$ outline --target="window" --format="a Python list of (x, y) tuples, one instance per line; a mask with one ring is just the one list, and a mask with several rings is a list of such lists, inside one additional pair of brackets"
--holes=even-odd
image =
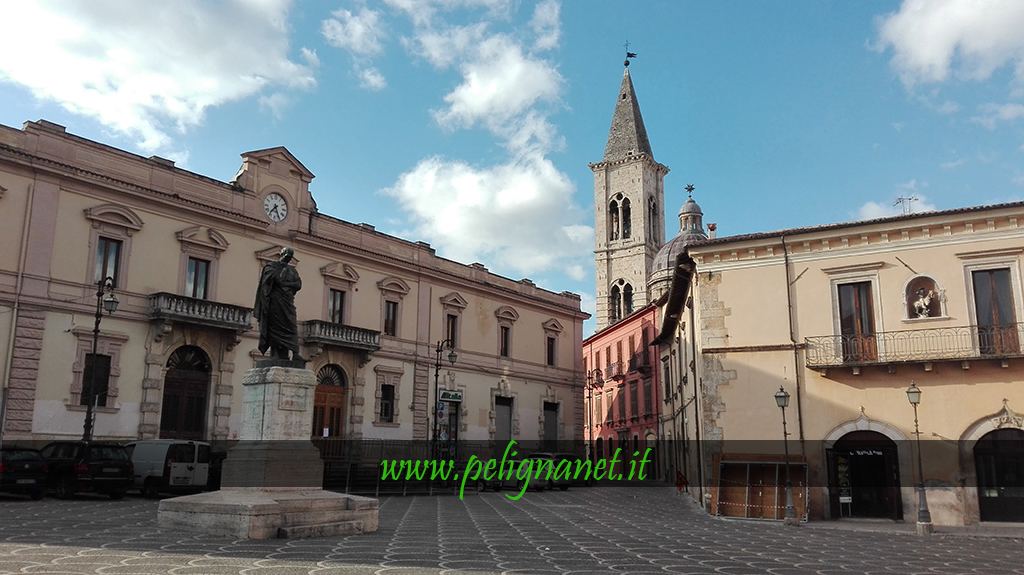
[(499, 354), (503, 357), (510, 357), (510, 350), (511, 328), (507, 326), (500, 326), (500, 331)]
[(619, 421), (626, 421), (626, 391), (625, 386), (620, 385), (618, 388), (618, 392), (617, 396), (619, 417), (618, 417)]
[(383, 331), (385, 335), (392, 336), (397, 336), (398, 308), (398, 301), (385, 300), (384, 321)]
[(344, 313), (346, 292), (341, 290), (333, 289), (329, 289), (328, 316), (330, 322), (336, 324), (344, 324)]
[(618, 321), (621, 317), (621, 293), (618, 285), (611, 287), (609, 299), (609, 320), (612, 322)]
[(630, 284), (626, 284), (623, 290), (623, 317), (631, 315), (634, 311), (633, 296), (633, 290)]
[(82, 389), (80, 400), (80, 405), (91, 405), (105, 406), (107, 401), (110, 374), (111, 356), (107, 355), (88, 353), (85, 358), (85, 366), (83, 374)]
[(122, 249), (122, 241), (101, 237), (97, 241), (96, 269), (94, 282), (99, 282), (103, 280), (107, 277), (113, 278), (115, 287), (119, 285), (118, 276), (120, 256)]
[(980, 352), (985, 355), (1016, 354), (1020, 352), (1009, 268), (973, 271), (972, 275)]
[(671, 369), (667, 356), (663, 361), (663, 371), (664, 393), (663, 397), (665, 403), (669, 403), (671, 396)]
[(458, 345), (457, 341), (458, 329), (458, 322), (459, 316), (454, 314), (446, 314), (446, 330), (445, 334), (447, 339), (451, 342), (451, 347), (455, 349)]
[(602, 419), (602, 393), (597, 393), (595, 397), (595, 415), (594, 419), (597, 425)]
[(644, 415), (647, 416), (651, 415), (653, 410), (652, 391), (652, 386), (651, 382), (648, 378), (647, 380), (645, 380), (643, 385), (644, 403)]
[(869, 361), (877, 359), (877, 350), (874, 332), (874, 316), (871, 292), (871, 281), (838, 284), (838, 296), (843, 357), (845, 362)]
[(380, 410), (379, 421), (385, 423), (392, 423), (394, 419), (394, 405), (395, 401), (394, 392), (394, 386), (386, 384), (381, 385), (380, 398)]
[(610, 226), (610, 231), (609, 240), (615, 240), (619, 239), (619, 210), (617, 202), (613, 201), (609, 204)]
[(634, 381), (629, 384), (629, 391), (630, 409), (629, 413), (631, 418), (637, 418), (639, 415), (638, 406), (637, 387), (637, 383), (638, 382)]
[(207, 299), (207, 291), (210, 262), (205, 260), (189, 257), (187, 265), (187, 271), (185, 295), (192, 298), (203, 299)]
[(548, 366), (555, 366), (556, 362), (556, 338), (549, 336), (546, 339), (546, 362)]

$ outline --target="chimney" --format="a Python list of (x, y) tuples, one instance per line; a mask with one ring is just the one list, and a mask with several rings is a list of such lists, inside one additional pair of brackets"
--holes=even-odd
[(707, 223), (708, 235), (708, 239), (715, 239), (717, 235), (716, 233), (717, 229), (717, 223)]

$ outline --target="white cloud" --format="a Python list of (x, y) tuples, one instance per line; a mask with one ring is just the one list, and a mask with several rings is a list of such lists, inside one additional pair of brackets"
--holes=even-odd
[(354, 55), (371, 56), (382, 53), (384, 49), (382, 42), (388, 37), (385, 28), (380, 12), (362, 7), (357, 14), (344, 9), (340, 9), (332, 12), (333, 18), (325, 20), (321, 23), (321, 33), (327, 42), (332, 46), (345, 49)]
[(1002, 105), (991, 103), (978, 107), (982, 115), (971, 118), (976, 122), (991, 130), (995, 128), (997, 122), (1002, 121), (1011, 122), (1019, 118), (1024, 117), (1024, 105), (1012, 103)]
[(906, 122), (898, 122), (892, 124), (893, 128), (898, 132), (902, 132), (902, 131), (906, 126)]
[(385, 0), (386, 4), (407, 14), (416, 26), (428, 26), (433, 23), (435, 15), (439, 9), (446, 12), (461, 8), (486, 8), (490, 18), (505, 18), (514, 5), (514, 0)]
[(312, 68), (319, 67), (320, 62), (315, 50), (311, 50), (304, 47), (300, 49), (300, 54), (306, 62), (308, 66)]
[(560, 3), (556, 0), (544, 0), (536, 6), (530, 25), (537, 37), (533, 49), (539, 51), (549, 50), (558, 47), (561, 33), (560, 18)]
[[(866, 220), (900, 215), (904, 213), (903, 204), (897, 201), (890, 204), (870, 201), (860, 207), (857, 214), (857, 220)], [(937, 210), (936, 206), (928, 202), (925, 195), (918, 193), (913, 193), (910, 197), (910, 212), (917, 213)], [(902, 192), (900, 197), (908, 197), (905, 192), (914, 192), (918, 189), (928, 187), (928, 183), (918, 184), (916, 179), (897, 186)]]
[(1016, 66), (1017, 81), (1024, 80), (1024, 5), (1020, 0), (905, 0), (899, 11), (880, 18), (878, 50), (893, 48), (894, 55), (891, 62), (908, 88), (920, 83), (944, 82), (952, 76), (969, 80), (987, 80), (997, 68), (1009, 62)]
[[(410, 172), (401, 176), (394, 186), (382, 192), (398, 199), (410, 215), (414, 228), (408, 232), (415, 237), (424, 238), (447, 257), (464, 262), (492, 262), (495, 269), (507, 269), (526, 275), (581, 264), (576, 260), (588, 258), (593, 241), (593, 227), (576, 224), (583, 214), (572, 203), (573, 185), (565, 174), (559, 172), (548, 159), (533, 157), (488, 167), (477, 168), (460, 161), (448, 161), (435, 157), (420, 161)], [(581, 268), (572, 277), (580, 277)]]
[(960, 158), (960, 159), (953, 161), (940, 164), (940, 167), (944, 169), (950, 169), (960, 167), (966, 163), (966, 158)]
[(183, 132), (202, 123), (208, 108), (250, 97), (270, 87), (308, 89), (317, 83), (310, 67), (290, 60), (287, 24), (289, 0), (267, 0), (258, 3), (232, 0), (216, 3), (187, 0), (159, 3), (67, 0), (51, 2), (5, 2), (0, 9), (0, 20), (21, 24), (7, 27), (0, 36), (0, 79), (27, 87), (38, 98), (56, 102), (71, 112), (93, 117), (103, 124), (138, 141), (138, 146), (148, 152), (172, 155), (173, 140), (169, 131)]
[(289, 98), (284, 94), (279, 92), (266, 96), (260, 96), (259, 103), (261, 109), (269, 110), (275, 118), (280, 119), (283, 117), (283, 111), (291, 102)]
[(415, 39), (406, 42), (406, 46), (411, 49), (417, 55), (424, 58), (437, 68), (444, 69), (463, 59), (470, 50), (482, 41), (489, 25), (484, 22), (466, 26), (452, 26), (437, 30), (432, 28), (419, 30), (415, 35)]
[(387, 83), (385, 78), (376, 68), (371, 67), (359, 71), (360, 87), (374, 91), (378, 91), (386, 87)]
[(439, 124), (448, 127), (472, 127), (479, 119), (492, 128), (503, 124), (539, 101), (556, 101), (560, 92), (563, 79), (550, 63), (533, 57), (523, 52), (522, 47), (509, 37), (501, 34), (496, 34), (480, 42), (474, 49), (474, 58), (460, 66), (463, 76), (463, 82), (444, 98), (450, 106), (445, 110), (435, 112), (435, 117)]

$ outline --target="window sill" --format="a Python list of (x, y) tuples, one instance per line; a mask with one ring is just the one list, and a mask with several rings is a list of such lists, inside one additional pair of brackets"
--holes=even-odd
[(399, 428), (401, 424), (396, 422), (385, 422), (373, 421), (372, 424), (374, 427), (393, 428)]
[[(101, 413), (114, 414), (119, 413), (120, 407), (96, 406), (94, 409), (94, 413)], [(77, 405), (65, 404), (66, 409), (69, 411), (81, 412), (86, 413), (87, 407), (83, 405)]]

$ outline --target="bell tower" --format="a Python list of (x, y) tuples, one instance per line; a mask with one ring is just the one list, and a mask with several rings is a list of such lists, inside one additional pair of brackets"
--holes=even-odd
[(629, 72), (628, 59), (618, 95), (603, 159), (589, 166), (594, 173), (596, 289), (597, 331), (626, 317), (650, 303), (647, 287), (654, 258), (664, 243), (664, 177), (670, 170), (654, 159)]

